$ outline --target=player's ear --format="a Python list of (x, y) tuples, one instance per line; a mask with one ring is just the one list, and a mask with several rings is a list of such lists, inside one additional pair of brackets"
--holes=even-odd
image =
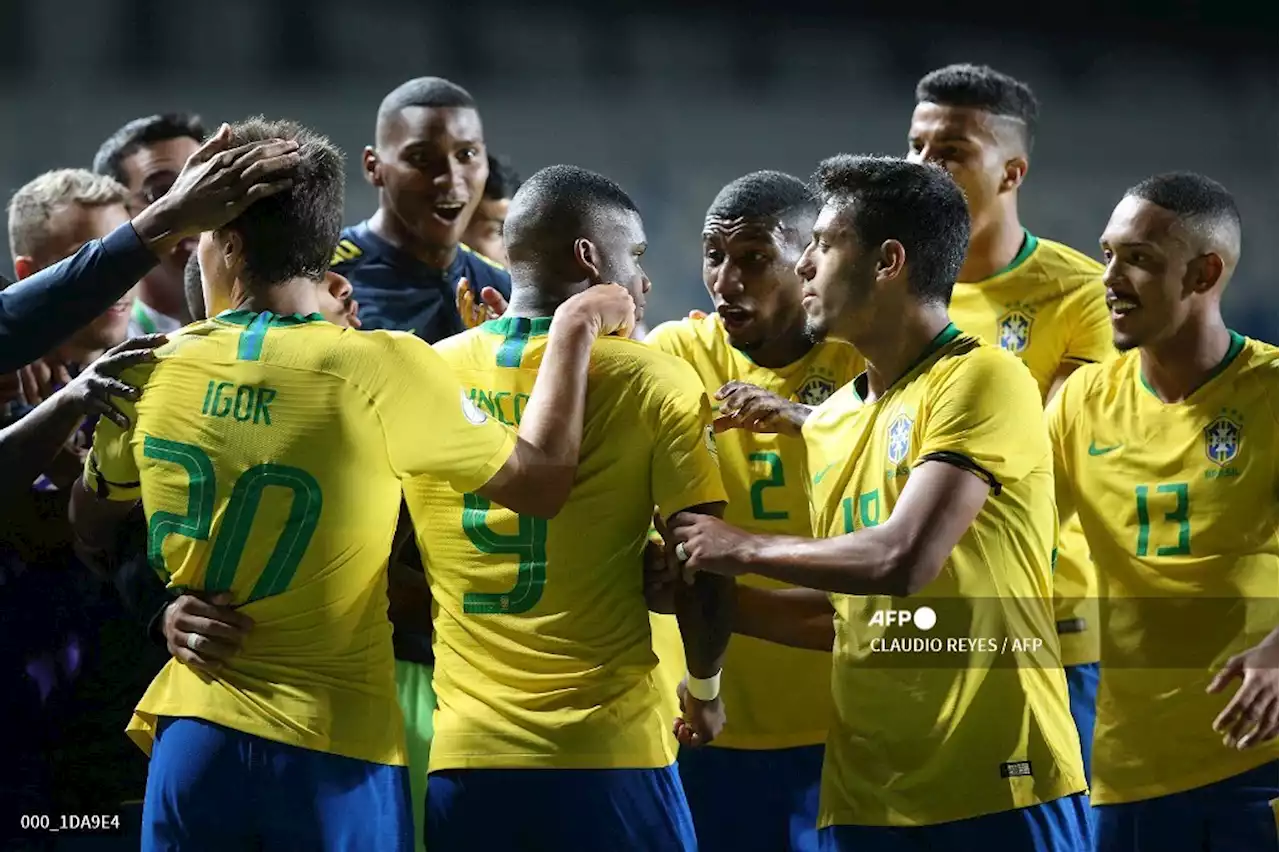
[(362, 165), (365, 178), (367, 182), (376, 187), (381, 188), (383, 184), (380, 173), (379, 167), (380, 163), (375, 149), (371, 146), (367, 146), (363, 149), (362, 156)]
[(38, 271), (35, 261), (32, 257), (26, 256), (19, 256), (14, 259), (15, 274), (18, 281), (23, 280)]
[(574, 262), (590, 285), (605, 283), (600, 270), (600, 259), (598, 250), (591, 241), (585, 238), (578, 238), (574, 243)]
[(894, 279), (904, 272), (907, 260), (905, 248), (899, 241), (890, 239), (881, 244), (876, 264), (875, 276), (878, 282), (886, 282)]
[(1018, 155), (1011, 158), (1006, 161), (999, 189), (1001, 193), (1012, 191), (1018, 188), (1025, 178), (1029, 167), (1029, 162), (1025, 156)]
[(1190, 295), (1194, 293), (1204, 293), (1214, 288), (1222, 279), (1225, 268), (1225, 262), (1221, 256), (1211, 252), (1194, 258), (1188, 263), (1187, 270), (1183, 283), (1184, 295)]

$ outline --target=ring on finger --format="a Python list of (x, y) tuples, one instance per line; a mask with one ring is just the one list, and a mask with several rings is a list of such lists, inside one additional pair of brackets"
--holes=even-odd
[(685, 546), (685, 542), (678, 542), (675, 548), (675, 554), (678, 560), (682, 563), (687, 562), (690, 557)]
[(199, 646), (203, 637), (200, 636), (194, 633), (188, 633), (185, 643), (188, 649), (194, 652), (198, 652)]

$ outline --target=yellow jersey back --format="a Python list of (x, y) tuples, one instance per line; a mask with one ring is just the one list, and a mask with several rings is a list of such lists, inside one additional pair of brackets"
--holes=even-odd
[(1216, 373), (1182, 402), (1163, 403), (1145, 383), (1139, 350), (1129, 351), (1106, 364), (1083, 368), (1069, 378), (1048, 409), (1060, 504), (1078, 513), (1098, 570), (1103, 606), (1103, 644), (1093, 762), (1093, 799), (1104, 804), (1134, 801), (1176, 793), (1217, 782), (1278, 758), (1275, 740), (1241, 751), (1226, 747), (1211, 725), (1233, 693), (1206, 695), (1206, 686), (1228, 658), (1259, 643), (1276, 626), (1280, 555), (1277, 536), (1278, 349), (1232, 333), (1229, 352)]
[[(873, 402), (863, 403), (854, 382), (818, 408), (804, 425), (815, 536), (834, 537), (888, 522), (914, 468), (933, 459), (970, 468), (991, 484), (990, 496), (934, 580), (913, 597), (832, 595), (836, 625), (832, 688), (836, 710), (825, 750), (819, 825), (929, 825), (1035, 805), (1084, 790), (1083, 766), (1052, 619), (1050, 574), (1057, 529), (1050, 450), (1038, 390), (1025, 368), (1010, 354), (961, 334), (953, 324), (940, 334), (915, 366)], [(932, 618), (914, 613), (927, 607)]]
[[(791, 648), (735, 634), (726, 653), (722, 686), (728, 720), (714, 746), (767, 750), (824, 743), (830, 716), (831, 657), (826, 653)], [(782, 397), (811, 406), (819, 405), (863, 370), (866, 363), (851, 345), (837, 341), (821, 342), (794, 363), (778, 369), (763, 368), (731, 345), (718, 313), (699, 319), (665, 323), (652, 330), (646, 343), (690, 363), (710, 396), (731, 380), (754, 384)], [(811, 528), (805, 478), (803, 442), (799, 438), (734, 429), (716, 436), (729, 503), (724, 517), (730, 524), (757, 534), (810, 536)], [(663, 616), (655, 627), (656, 648), (671, 692), (684, 675), (684, 658), (674, 617)], [(738, 583), (779, 589), (787, 584), (754, 575), (738, 577)]]
[[(1030, 369), (1044, 398), (1049, 392), (1055, 375), (1064, 364), (1085, 364), (1105, 361), (1114, 354), (1101, 263), (1067, 246), (1027, 233), (1021, 252), (1007, 268), (985, 280), (971, 283), (959, 282), (954, 286), (949, 311), (952, 321), (965, 332), (1017, 355)], [(1099, 659), (1097, 580), (1078, 520), (1065, 522), (1060, 532), (1058, 560), (1054, 574), (1055, 612), (1064, 666), (1095, 662)]]
[(141, 500), (148, 520), (149, 559), (172, 588), (231, 593), (234, 603), (256, 623), (240, 650), (217, 672), (205, 676), (171, 659), (142, 697), (129, 728), (131, 736), (149, 752), (157, 716), (196, 717), (268, 739), (378, 763), (404, 765), (404, 739), (396, 695), (384, 572), (398, 514), (402, 478), (431, 471), (464, 490), (480, 487), (504, 464), (515, 443), (511, 430), (474, 409), (441, 358), (417, 338), (393, 332), (358, 333), (326, 323), (319, 314), (282, 316), (238, 310), (186, 327), (158, 352), (157, 361), (126, 374), (144, 390), (137, 405), (124, 407), (133, 424), (127, 433), (103, 418), (86, 466), (86, 484), (111, 500)]
[[(635, 341), (605, 337), (594, 344), (579, 469), (569, 501), (553, 521), (521, 517), (431, 477), (415, 478), (405, 487), (433, 597), (436, 710), (430, 770), (489, 767), (659, 768), (674, 762), (671, 721), (656, 677), (648, 608), (643, 596), (643, 550), (655, 505), (664, 516), (697, 505), (724, 501), (707, 396), (691, 367)], [(437, 344), (437, 350), (461, 379), (473, 404), (492, 418), (519, 424), (546, 347), (550, 318), (504, 317)]]

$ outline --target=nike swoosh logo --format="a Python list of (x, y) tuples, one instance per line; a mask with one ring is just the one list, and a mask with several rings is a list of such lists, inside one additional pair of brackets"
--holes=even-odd
[(1122, 447), (1124, 444), (1117, 444), (1112, 446), (1102, 447), (1098, 447), (1092, 440), (1088, 450), (1089, 456), (1099, 456), (1107, 454)]
[(834, 463), (827, 466), (814, 476), (813, 480), (813, 484), (819, 484), (826, 474), (836, 465)]

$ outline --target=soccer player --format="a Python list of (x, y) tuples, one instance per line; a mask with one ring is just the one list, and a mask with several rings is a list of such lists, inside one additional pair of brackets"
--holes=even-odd
[[(1031, 234), (1019, 221), (1017, 197), (1027, 173), (1038, 120), (1039, 104), (1028, 85), (988, 67), (960, 64), (937, 69), (919, 80), (909, 134), (909, 160), (934, 162), (946, 169), (965, 192), (972, 225), (968, 250), (952, 293), (949, 315), (960, 329), (1018, 355), (1031, 371), (1045, 400), (1051, 398), (1067, 375), (1083, 364), (1102, 361), (1113, 353), (1100, 263), (1066, 246)], [(1078, 521), (1062, 525), (1054, 579), (1055, 615), (1071, 703), (1088, 778), (1098, 677), (1097, 582)]]
[(481, 202), (476, 208), (462, 236), (463, 242), (478, 251), (484, 256), (503, 264), (507, 262), (506, 253), (503, 243), (503, 226), (507, 216), (511, 199), (521, 184), (520, 176), (512, 166), (502, 158), (487, 154), (489, 169)]
[[(110, 136), (97, 151), (93, 161), (93, 172), (113, 178), (128, 189), (130, 212), (135, 215), (167, 193), (187, 161), (204, 141), (205, 133), (200, 117), (182, 113), (147, 116), (130, 121)], [(130, 321), (130, 336), (171, 332), (190, 321), (183, 289), (183, 273), (188, 257), (195, 251), (196, 239), (188, 238), (178, 242), (140, 282)]]
[[(807, 416), (802, 427), (815, 538), (748, 534), (720, 520), (683, 515), (670, 528), (686, 570), (759, 575), (806, 588), (773, 589), (739, 586), (736, 631), (801, 647), (832, 649), (834, 714), (825, 751), (820, 808), (820, 849), (866, 851), (909, 849), (1087, 850), (1086, 786), (1052, 622), (1051, 560), (1057, 533), (1051, 457), (1037, 385), (1015, 356), (960, 332), (947, 318), (946, 304), (967, 245), (969, 219), (962, 193), (942, 169), (895, 159), (839, 156), (823, 162), (815, 178), (825, 202), (798, 267), (811, 334), (850, 341), (868, 361), (868, 370)], [(924, 609), (906, 623), (896, 617), (914, 595), (926, 596), (939, 629), (933, 648)]]
[(401, 501), (401, 479), (427, 473), (533, 517), (551, 516), (563, 505), (572, 484), (580, 439), (587, 361), (597, 330), (630, 330), (634, 302), (620, 287), (598, 287), (562, 307), (550, 336), (547, 368), (532, 394), (519, 436), (471, 405), (451, 371), (429, 347), (408, 335), (355, 333), (318, 320), (316, 290), (340, 228), (343, 193), (342, 157), (327, 140), (293, 123), (253, 119), (231, 131), (238, 142), (280, 137), (297, 141), (301, 161), (291, 189), (250, 207), (228, 226), (201, 237), (199, 254), (211, 319), (180, 332), (147, 368), (127, 375), (144, 390), (137, 405), (124, 407), (131, 428), (100, 420), (83, 480), (73, 489), (71, 518), (84, 558), (107, 564), (115, 528), (140, 497), (148, 519), (151, 562), (172, 585), (210, 594), (227, 593), (254, 625), (240, 649), (214, 674), (170, 661), (139, 702), (129, 733), (151, 756), (143, 821), (143, 849), (282, 848), (400, 850), (412, 847), (403, 726), (396, 702), (384, 572)]
[[(817, 405), (860, 373), (863, 362), (851, 345), (834, 339), (816, 344), (806, 336), (800, 277), (794, 272), (817, 217), (818, 203), (801, 180), (776, 171), (760, 171), (741, 177), (722, 188), (707, 210), (703, 230), (703, 279), (716, 310), (708, 318), (660, 324), (648, 337), (649, 344), (689, 362), (698, 373), (707, 392), (720, 401), (715, 407), (733, 406), (749, 382), (793, 404)], [(817, 806), (822, 754), (830, 712), (830, 654), (780, 646), (739, 635), (730, 642), (722, 686), (731, 715), (722, 734), (710, 748), (682, 753), (679, 766), (703, 852), (780, 852), (816, 849)], [(742, 430), (724, 432), (717, 443), (729, 500), (726, 521), (751, 532), (809, 536), (810, 520), (803, 479), (804, 447), (792, 437)], [(677, 683), (684, 673), (679, 639), (670, 623), (654, 625), (664, 671)], [(744, 581), (776, 588), (777, 582), (750, 577)]]
[[(1223, 186), (1199, 174), (1175, 173), (1152, 177), (1127, 190), (1101, 236), (1110, 320), (1121, 357), (1074, 373), (1048, 407), (1059, 512), (1079, 514), (1098, 572), (1105, 619), (1092, 789), (1099, 852), (1269, 851), (1277, 847), (1276, 823), (1269, 802), (1277, 797), (1277, 494), (1277, 349), (1228, 330), (1220, 312), (1220, 300), (1240, 257), (1241, 225), (1234, 199)], [(1244, 681), (1229, 701), (1221, 693), (1237, 676)]]
[[(542, 850), (694, 850), (698, 844), (674, 763), (673, 720), (663, 709), (643, 585), (642, 557), (655, 504), (664, 519), (692, 512), (720, 513), (726, 497), (715, 456), (708, 396), (690, 366), (633, 340), (602, 339), (593, 350), (579, 477), (564, 511), (551, 522), (514, 514), (473, 493), (460, 494), (438, 477), (415, 478), (405, 488), (434, 602), (437, 709), (427, 797), (426, 847), (433, 852), (484, 848)], [(554, 166), (535, 173), (512, 200), (506, 233), (515, 293), (505, 316), (441, 343), (437, 349), (462, 380), (474, 405), (491, 417), (513, 425), (529, 415), (528, 393), (545, 366), (550, 315), (569, 296), (607, 280), (627, 286), (642, 309), (649, 282), (640, 264), (647, 243), (638, 211), (623, 190), (605, 177), (571, 166)], [(689, 681), (685, 720), (676, 722), (682, 742), (707, 742), (724, 723), (717, 683), (731, 624), (723, 607), (732, 601), (732, 583), (709, 575), (677, 596), (677, 610), (689, 652)], [(503, 819), (492, 819), (494, 802), (502, 802)]]
[(460, 86), (441, 78), (425, 77), (407, 81), (385, 97), (378, 111), (374, 145), (364, 149), (363, 164), (366, 179), (378, 189), (379, 208), (369, 220), (343, 230), (332, 260), (332, 268), (349, 279), (364, 310), (363, 321), (365, 328), (409, 331), (431, 343), (465, 330), (455, 294), (460, 280), (468, 281), (476, 300), (487, 286), (506, 298), (510, 296), (510, 276), (501, 265), (462, 244), (462, 236), (482, 200), (489, 171), (481, 120), (472, 96)]

